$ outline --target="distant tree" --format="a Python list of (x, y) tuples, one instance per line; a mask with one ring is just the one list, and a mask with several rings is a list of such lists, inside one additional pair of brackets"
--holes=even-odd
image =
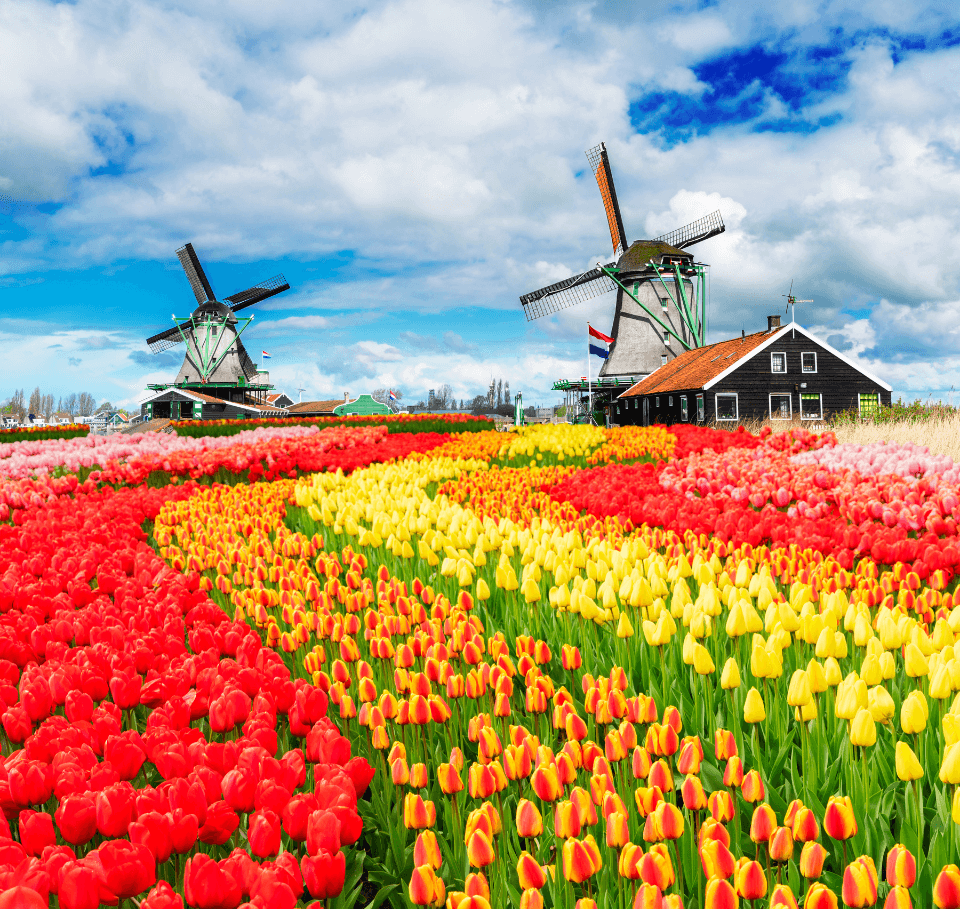
[(452, 400), (452, 387), (448, 384), (443, 384), (435, 391), (433, 402), (433, 408), (441, 410), (448, 409)]
[(504, 403), (512, 406), (513, 402), (511, 398), (509, 385), (509, 381), (504, 381)]
[(483, 395), (477, 395), (472, 399), (470, 410), (475, 414), (480, 414), (486, 412), (488, 408), (487, 406), (488, 402), (487, 397)]
[(30, 396), (29, 403), (29, 413), (34, 414), (35, 416), (40, 414), (42, 405), (42, 397), (38, 386), (36, 387)]
[(40, 410), (45, 420), (49, 422), (54, 412), (55, 406), (54, 397), (52, 393), (41, 395), (41, 405)]
[(12, 414), (18, 421), (22, 422), (26, 415), (26, 411), (24, 402), (25, 398), (23, 389), (16, 390), (11, 398), (11, 410)]
[(96, 412), (99, 413), (104, 410), (116, 410), (117, 408), (110, 403), (110, 399), (109, 398), (97, 407)]
[(76, 415), (77, 411), (77, 397), (76, 393), (71, 393), (71, 394), (63, 398), (61, 405), (61, 409), (69, 413), (72, 417)]
[(91, 416), (95, 413), (96, 402), (92, 395), (87, 392), (81, 392), (77, 397), (76, 413), (82, 416)]

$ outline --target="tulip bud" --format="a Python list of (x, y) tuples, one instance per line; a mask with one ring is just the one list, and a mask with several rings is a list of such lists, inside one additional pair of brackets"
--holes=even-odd
[(934, 905), (939, 909), (958, 909), (960, 905), (960, 868), (955, 864), (949, 864), (942, 868), (934, 884), (933, 891)]
[(876, 742), (876, 728), (874, 720), (869, 710), (861, 708), (852, 721), (850, 729), (850, 741), (854, 746), (865, 747), (872, 747)]
[(788, 885), (783, 884), (779, 884), (775, 886), (770, 899), (769, 909), (798, 909), (798, 904), (796, 898), (793, 894)]
[(830, 796), (824, 815), (824, 829), (832, 839), (844, 841), (856, 835), (858, 829), (851, 799), (847, 796)]
[(731, 657), (726, 661), (721, 674), (721, 687), (725, 690), (731, 690), (739, 688), (741, 681), (739, 668), (735, 659)]
[(517, 872), (521, 889), (534, 889), (538, 890), (546, 884), (547, 875), (545, 870), (528, 851), (523, 851), (520, 855), (517, 862)]
[(762, 697), (759, 691), (753, 686), (748, 692), (744, 704), (744, 721), (749, 724), (756, 724), (764, 721), (766, 717), (765, 709)]
[(762, 866), (756, 861), (747, 860), (742, 862), (738, 867), (734, 877), (736, 893), (742, 899), (751, 901), (761, 899), (767, 894), (767, 880)]
[(838, 900), (836, 894), (822, 883), (818, 882), (812, 885), (807, 894), (804, 904), (804, 909), (838, 909)]
[(727, 880), (718, 878), (710, 878), (707, 883), (704, 898), (704, 909), (735, 909), (738, 904), (738, 899), (735, 889)]
[(745, 775), (741, 784), (741, 793), (744, 799), (749, 803), (755, 803), (761, 801), (765, 796), (765, 788), (759, 773), (755, 770), (751, 770)]
[(852, 909), (859, 909), (875, 905), (877, 898), (877, 873), (872, 859), (868, 856), (861, 856), (846, 867), (843, 878), (842, 891), (843, 902)]
[(771, 860), (775, 862), (785, 862), (790, 860), (793, 855), (794, 845), (792, 831), (787, 827), (778, 827), (771, 836), (768, 842), (768, 848)]
[(805, 843), (802, 849), (799, 864), (799, 870), (801, 875), (808, 879), (816, 879), (821, 875), (827, 852), (821, 844), (811, 841)]
[(898, 778), (902, 781), (909, 781), (923, 778), (923, 770), (915, 754), (909, 745), (905, 741), (901, 740), (896, 743), (895, 750), (895, 767)]
[(758, 806), (753, 813), (750, 830), (750, 839), (755, 843), (768, 842), (777, 826), (775, 815), (770, 805), (765, 803)]
[(901, 844), (896, 844), (888, 852), (886, 860), (886, 881), (892, 887), (899, 886), (908, 888), (912, 887), (916, 879), (917, 868), (915, 859), (907, 847)]

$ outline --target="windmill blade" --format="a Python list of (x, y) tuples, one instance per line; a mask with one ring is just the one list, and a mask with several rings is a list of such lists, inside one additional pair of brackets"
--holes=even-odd
[(215, 300), (215, 295), (191, 243), (187, 243), (176, 252), (185, 273), (189, 281), (198, 303)]
[(624, 229), (605, 144), (601, 143), (590, 149), (585, 153), (596, 178), (601, 194), (608, 222), (615, 259), (619, 259), (628, 245)]
[(231, 309), (235, 312), (289, 289), (290, 287), (283, 275), (279, 274), (247, 289), (226, 297), (224, 302), (230, 304)]
[(725, 228), (720, 211), (718, 210), (696, 221), (656, 238), (654, 242), (662, 242), (679, 249), (683, 249), (724, 232)]
[(146, 342), (152, 353), (158, 353), (171, 348), (183, 342), (183, 336), (178, 325), (158, 333), (148, 338)]
[[(616, 289), (616, 283), (598, 266), (589, 271), (521, 296), (520, 299), (527, 321), (542, 317)], [(612, 268), (615, 263), (610, 263), (604, 268)]]

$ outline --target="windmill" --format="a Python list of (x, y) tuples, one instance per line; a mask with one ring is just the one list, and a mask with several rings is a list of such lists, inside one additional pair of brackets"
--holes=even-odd
[(599, 187), (610, 232), (614, 261), (519, 297), (528, 321), (549, 315), (615, 289), (617, 293), (615, 314), (610, 334), (614, 340), (600, 373), (600, 378), (622, 376), (641, 377), (654, 371), (682, 351), (705, 344), (706, 300), (706, 266), (697, 262), (685, 249), (723, 232), (725, 227), (719, 210), (653, 240), (627, 241), (605, 144), (601, 143), (585, 152)]
[[(225, 400), (242, 400), (250, 392), (261, 404), (269, 386), (244, 347), (240, 336), (253, 320), (253, 316), (238, 317), (237, 313), (290, 288), (281, 274), (218, 301), (190, 242), (176, 251), (178, 258), (189, 281), (198, 305), (188, 318), (173, 316), (174, 326), (148, 338), (147, 343), (154, 354), (182, 343), (186, 349), (183, 363), (172, 385), (202, 392), (207, 395)], [(158, 390), (170, 386), (149, 386)]]

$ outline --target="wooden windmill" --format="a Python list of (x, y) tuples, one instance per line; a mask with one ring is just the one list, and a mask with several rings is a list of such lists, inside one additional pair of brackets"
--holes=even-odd
[[(189, 281), (198, 305), (188, 318), (174, 317), (174, 326), (146, 339), (152, 353), (161, 352), (182, 343), (186, 349), (183, 363), (173, 383), (178, 387), (202, 392), (206, 395), (227, 400), (239, 400), (248, 394), (261, 399), (269, 388), (239, 337), (253, 320), (253, 316), (238, 317), (237, 313), (290, 288), (281, 274), (218, 301), (191, 243), (177, 250), (177, 255)], [(155, 388), (170, 386), (149, 386)]]
[(653, 240), (627, 241), (605, 144), (601, 143), (586, 153), (599, 187), (609, 227), (614, 261), (519, 297), (528, 321), (550, 314), (613, 290), (617, 291), (615, 315), (610, 333), (614, 340), (599, 377), (633, 376), (638, 377), (651, 373), (681, 352), (704, 344), (706, 315), (706, 266), (696, 262), (686, 249), (726, 230), (719, 211)]

